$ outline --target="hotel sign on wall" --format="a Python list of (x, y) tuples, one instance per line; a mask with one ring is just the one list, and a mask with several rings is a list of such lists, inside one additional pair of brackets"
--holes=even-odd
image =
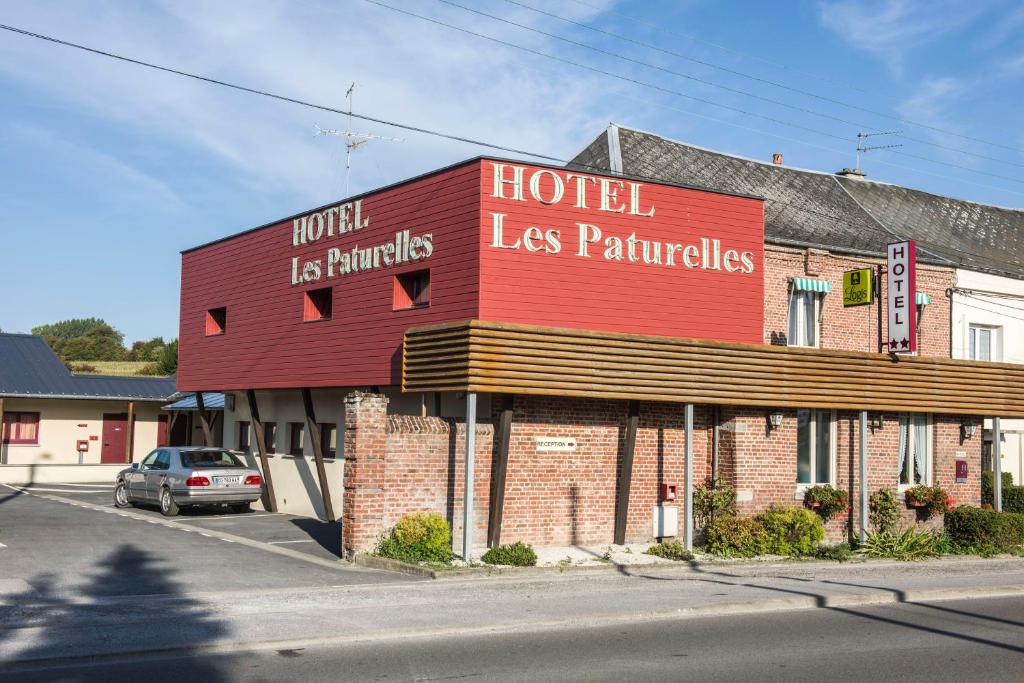
[(890, 353), (912, 353), (917, 351), (916, 299), (916, 243), (912, 240), (887, 245), (888, 289), (888, 348)]

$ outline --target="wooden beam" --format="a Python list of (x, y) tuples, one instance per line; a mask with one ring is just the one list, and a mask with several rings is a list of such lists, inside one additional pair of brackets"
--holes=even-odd
[(277, 512), (278, 509), (274, 492), (266, 444), (264, 425), (261, 420), (254, 389), (246, 391), (250, 415), (250, 421), (254, 434), (263, 476), (263, 501), (264, 508), (271, 512)]
[(513, 410), (509, 408), (501, 411), (498, 427), (495, 458), (492, 473), (489, 501), (488, 540), (488, 547), (494, 547), (500, 544), (500, 540), (507, 475)]
[(3, 425), (4, 407), (4, 400), (2, 396), (0, 396), (0, 464), (6, 464), (6, 450), (2, 448)]
[(305, 414), (307, 430), (313, 450), (322, 498), (327, 521), (331, 522), (335, 520), (328, 480), (324, 462), (323, 447), (320, 429), (317, 423), (310, 389), (305, 387), (301, 391)]
[(200, 419), (201, 427), (203, 432), (204, 446), (209, 447), (213, 445), (210, 423), (205, 408), (204, 399), (202, 390), (195, 393), (197, 406), (197, 412)]
[(628, 405), (628, 416), (626, 422), (622, 464), (619, 472), (614, 533), (614, 543), (622, 546), (625, 542), (632, 474), (637, 433), (639, 421), (639, 403), (631, 400)]
[(125, 463), (132, 463), (134, 436), (135, 409), (134, 402), (129, 401), (127, 405), (127, 422), (125, 440)]

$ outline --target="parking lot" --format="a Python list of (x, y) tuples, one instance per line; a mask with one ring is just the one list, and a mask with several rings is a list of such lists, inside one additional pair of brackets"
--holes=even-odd
[(101, 596), (236, 591), (260, 591), (308, 586), (329, 586), (410, 581), (408, 576), (355, 567), (339, 559), (340, 525), (292, 515), (255, 512), (234, 515), (215, 508), (187, 510), (173, 518), (163, 517), (155, 507), (114, 508), (111, 485), (44, 484), (16, 487), (0, 484), (0, 597), (22, 596), (36, 601), (58, 596), (97, 597)]

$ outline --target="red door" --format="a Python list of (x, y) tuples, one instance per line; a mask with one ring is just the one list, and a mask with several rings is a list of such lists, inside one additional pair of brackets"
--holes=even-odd
[(170, 445), (169, 436), (169, 422), (168, 415), (164, 414), (160, 414), (158, 417), (158, 424), (157, 447), (162, 447)]
[(104, 413), (103, 418), (101, 463), (111, 464), (127, 462), (126, 453), (127, 423), (128, 417), (126, 413)]

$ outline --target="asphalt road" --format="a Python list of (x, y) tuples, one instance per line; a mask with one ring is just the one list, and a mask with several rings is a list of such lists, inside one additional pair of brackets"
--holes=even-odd
[(357, 680), (361, 681), (510, 680), (570, 681), (574, 680), (829, 681), (901, 680), (1020, 681), (1024, 673), (1024, 598), (1004, 598), (683, 619), (636, 624), (503, 634), (368, 641), (343, 645), (182, 657), (174, 659), (115, 660), (55, 669), (26, 669), (0, 674), (0, 680), (39, 681), (210, 681)]

